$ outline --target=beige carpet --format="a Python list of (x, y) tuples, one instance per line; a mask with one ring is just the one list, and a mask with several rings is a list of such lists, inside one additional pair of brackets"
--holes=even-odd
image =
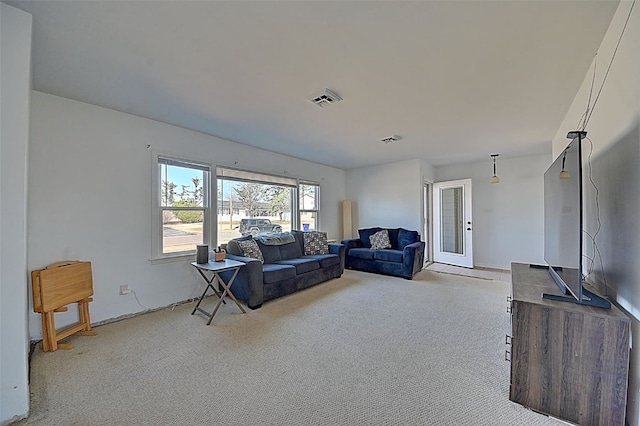
[(222, 307), (209, 327), (201, 314), (191, 315), (192, 303), (98, 327), (96, 337), (71, 337), (75, 349), (44, 354), (39, 348), (33, 354), (31, 376), (32, 416), (19, 424), (50, 425), (463, 425), (557, 425), (562, 424), (508, 401), (509, 365), (504, 359), (504, 339), (510, 328), (506, 305), (509, 283), (423, 271), (413, 281), (347, 270), (343, 277), (269, 303), (243, 316), (232, 302)]

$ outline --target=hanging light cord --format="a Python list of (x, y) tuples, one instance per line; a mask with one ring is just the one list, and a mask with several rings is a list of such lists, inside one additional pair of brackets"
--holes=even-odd
[(591, 86), (590, 88), (588, 101), (586, 110), (580, 118), (578, 125), (575, 127), (578, 129), (584, 130), (586, 123), (581, 129), (581, 125), (588, 115), (590, 111), (591, 103), (596, 74), (597, 62), (597, 51), (594, 58), (594, 64), (592, 78)]
[(592, 176), (592, 166), (591, 159), (594, 145), (591, 139), (587, 137), (583, 140), (588, 140), (590, 144), (590, 148), (587, 161), (588, 165), (588, 178), (595, 191), (595, 202), (596, 230), (593, 235), (583, 229), (583, 232), (591, 239), (593, 250), (592, 257), (585, 256), (590, 262), (587, 273), (584, 277), (585, 280), (595, 272), (595, 268), (596, 254), (598, 257), (600, 262), (605, 296), (608, 296), (608, 288), (602, 256), (597, 244), (596, 239), (601, 230), (602, 224), (600, 219), (599, 190)]
[[(635, 4), (637, 0), (633, 0), (633, 2), (630, 9), (624, 25), (612, 56), (608, 67), (597, 95), (591, 108), (590, 112), (586, 114), (586, 118), (583, 125), (581, 130), (585, 130), (589, 120), (594, 110), (603, 88), (607, 78), (622, 39), (628, 23)], [(594, 67), (594, 78), (595, 76), (595, 65)], [(587, 107), (587, 111), (589, 111), (589, 107)]]

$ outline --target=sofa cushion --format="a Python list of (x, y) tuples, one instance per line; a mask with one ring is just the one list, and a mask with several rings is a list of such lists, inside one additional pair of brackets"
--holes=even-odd
[(335, 265), (340, 264), (340, 256), (333, 254), (322, 254), (320, 255), (312, 255), (304, 256), (304, 258), (309, 258), (317, 260), (319, 263), (321, 268), (326, 268)]
[(389, 240), (389, 235), (387, 229), (383, 229), (370, 236), (371, 248), (376, 250), (383, 249), (391, 248), (391, 244)]
[(304, 255), (304, 232), (299, 230), (293, 230), (290, 232), (294, 235), (295, 239), (299, 246), (301, 251), (302, 255)]
[(227, 243), (226, 250), (228, 253), (239, 256), (244, 256), (242, 249), (240, 248), (238, 244), (240, 241), (244, 241), (251, 240), (253, 239), (252, 235), (247, 235), (247, 236), (234, 239), (231, 240)]
[(403, 262), (403, 251), (388, 249), (383, 250), (375, 250), (374, 255), (374, 259), (377, 260), (392, 262), (401, 263)]
[(264, 259), (264, 263), (274, 263), (282, 259), (280, 253), (279, 246), (275, 245), (266, 245), (256, 239), (257, 244), (261, 251)]
[(390, 228), (392, 229), (387, 229), (389, 235), (389, 239), (391, 244), (391, 248), (395, 250), (399, 250), (398, 243), (398, 237), (399, 229), (401, 228)]
[(279, 246), (280, 256), (282, 260), (297, 258), (301, 257), (303, 255), (302, 251), (298, 242), (294, 241), (294, 242), (289, 243)]
[(370, 236), (381, 230), (383, 228), (377, 227), (373, 228), (371, 228), (359, 229), (358, 231), (360, 239), (362, 243), (363, 247), (368, 248), (372, 247), (371, 246), (370, 240)]
[(258, 259), (262, 264), (265, 261), (262, 253), (255, 240), (251, 239), (237, 241), (238, 246), (242, 252), (242, 256)]
[(370, 248), (354, 248), (349, 250), (349, 257), (350, 257), (367, 260), (373, 260), (374, 256), (375, 250)]
[(420, 241), (420, 237), (418, 231), (411, 231), (400, 228), (398, 235), (398, 249), (401, 250), (406, 246), (415, 242)]
[(326, 232), (313, 231), (309, 232), (304, 232), (304, 255), (324, 254), (328, 254), (327, 234)]
[(262, 266), (263, 276), (263, 281), (265, 284), (270, 283), (281, 281), (288, 279), (295, 278), (296, 274), (296, 269), (293, 265), (275, 264), (265, 264)]
[(289, 265), (294, 266), (296, 270), (296, 274), (301, 274), (315, 270), (320, 269), (320, 264), (318, 260), (309, 258), (302, 258), (298, 258), (278, 261), (276, 264), (281, 265)]

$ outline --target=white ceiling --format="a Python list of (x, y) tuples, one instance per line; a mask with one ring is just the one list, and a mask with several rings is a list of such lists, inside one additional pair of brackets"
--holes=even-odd
[[(6, 2), (33, 14), (33, 89), (169, 123), (238, 142), (345, 169), (422, 157), (434, 166), (486, 159), (494, 152), (507, 157), (549, 153), (554, 136), (587, 72), (619, 2), (615, 1), (553, 1), (315, 2), (65, 1), (14, 1)], [(345, 100), (320, 109), (305, 98), (327, 87)], [(397, 134), (403, 139), (385, 146), (379, 139)]]

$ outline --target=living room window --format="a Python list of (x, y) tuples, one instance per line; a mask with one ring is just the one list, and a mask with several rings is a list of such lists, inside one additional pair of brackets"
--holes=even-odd
[(298, 227), (297, 204), (298, 179), (219, 166), (216, 168), (217, 182), (217, 245), (223, 245), (232, 239), (248, 235), (256, 235), (273, 232), (289, 231)]
[(299, 197), (299, 220), (303, 230), (306, 231), (310, 231), (319, 230), (318, 216), (319, 210), (319, 196), (320, 188), (319, 184), (308, 182), (300, 182), (298, 191)]
[(162, 156), (157, 156), (157, 175), (154, 180), (157, 186), (154, 191), (155, 204), (154, 223), (154, 229), (153, 250), (155, 258), (167, 257), (195, 253), (197, 244), (209, 244), (211, 220), (209, 196), (210, 190), (210, 166), (199, 162)]

